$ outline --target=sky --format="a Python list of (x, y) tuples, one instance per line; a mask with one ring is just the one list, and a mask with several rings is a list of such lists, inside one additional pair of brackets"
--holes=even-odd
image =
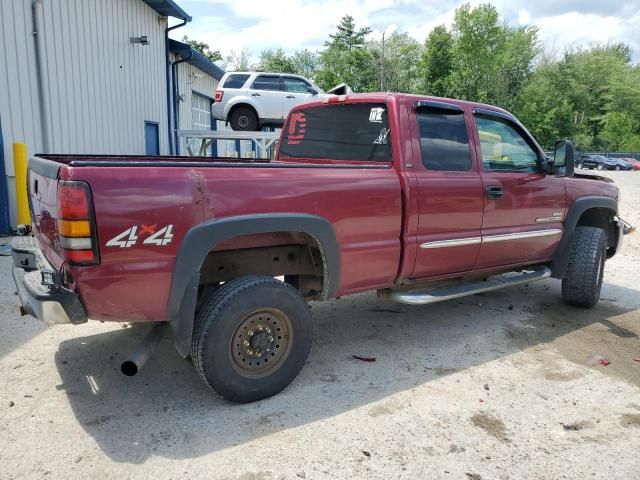
[[(465, 3), (476, 5), (488, 1), (414, 0), (328, 0), (324, 1), (286, 0), (269, 1), (265, 0), (177, 0), (178, 4), (193, 17), (192, 23), (173, 32), (172, 37), (179, 39), (184, 35), (207, 43), (214, 49), (220, 49), (225, 56), (233, 49), (238, 52), (245, 46), (255, 61), (262, 50), (282, 48), (289, 54), (299, 49), (318, 50), (334, 31), (342, 16), (348, 14), (355, 18), (357, 26), (369, 25), (373, 30), (369, 38), (380, 39), (383, 31), (388, 35), (393, 32), (405, 32), (422, 42), (434, 27), (441, 24), (451, 26), (456, 8)], [(540, 30), (539, 35), (545, 46), (554, 51), (561, 52), (566, 48), (589, 45), (595, 42), (611, 42), (622, 41), (630, 45), (634, 53), (634, 62), (640, 63), (640, 0), (623, 1), (606, 0), (490, 0), (506, 22), (512, 25), (537, 25)]]

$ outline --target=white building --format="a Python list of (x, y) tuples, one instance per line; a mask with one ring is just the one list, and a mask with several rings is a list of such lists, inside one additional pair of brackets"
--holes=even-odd
[[(28, 153), (160, 154), (165, 155), (178, 151), (174, 143), (176, 126), (180, 129), (212, 128), (210, 103), (223, 71), (187, 45), (168, 40), (170, 32), (189, 22), (192, 18), (171, 0), (0, 0), (0, 234), (16, 226), (15, 183), (12, 143), (27, 143)], [(169, 16), (179, 20), (175, 26), (169, 27)], [(175, 124), (174, 104), (179, 105)], [(176, 90), (172, 84), (172, 78), (176, 79)]]

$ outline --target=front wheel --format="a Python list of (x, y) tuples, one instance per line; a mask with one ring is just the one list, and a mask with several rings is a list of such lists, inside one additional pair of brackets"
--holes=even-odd
[(562, 294), (564, 302), (570, 305), (586, 308), (591, 308), (596, 305), (600, 297), (606, 256), (607, 234), (602, 228), (582, 226), (576, 228), (570, 245), (567, 271), (565, 277), (562, 281)]
[(246, 276), (226, 283), (209, 298), (197, 316), (192, 342), (192, 355), (196, 372), (208, 386), (229, 400), (245, 403), (269, 397), (284, 389), (298, 374), (305, 362), (310, 350), (312, 339), (312, 321), (309, 307), (296, 289), (269, 276)]
[(604, 170), (604, 166), (602, 164), (598, 164), (597, 166), (597, 170)]
[(617, 171), (620, 171), (621, 169), (621, 168), (619, 165), (615, 167), (616, 172)]
[(581, 169), (583, 168), (583, 164), (581, 163), (577, 163), (576, 166), (576, 168)]

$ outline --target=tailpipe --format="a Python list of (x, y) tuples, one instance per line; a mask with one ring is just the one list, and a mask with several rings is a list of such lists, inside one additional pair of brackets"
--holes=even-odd
[(144, 338), (133, 353), (121, 364), (121, 372), (126, 376), (135, 376), (149, 359), (158, 344), (163, 337), (166, 329), (167, 324), (163, 322), (154, 326)]

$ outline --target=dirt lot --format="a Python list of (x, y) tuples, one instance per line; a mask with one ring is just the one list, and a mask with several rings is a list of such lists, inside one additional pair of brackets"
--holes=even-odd
[[(0, 478), (194, 478), (251, 480), (292, 479), (421, 479), (640, 479), (640, 360), (640, 275), (640, 239), (638, 234), (627, 237), (623, 253), (608, 263), (601, 303), (589, 312), (562, 305), (559, 282), (554, 280), (431, 306), (411, 307), (381, 302), (371, 293), (313, 306), (316, 338), (306, 367), (292, 385), (276, 397), (250, 405), (233, 405), (213, 395), (196, 377), (189, 363), (179, 358), (166, 340), (140, 375), (129, 379), (119, 374), (119, 364), (148, 329), (93, 322), (79, 326), (45, 327), (31, 317), (18, 317), (9, 257), (0, 257)], [(609, 174), (622, 186), (622, 216), (640, 226), (640, 172)], [(588, 366), (587, 358), (595, 354), (609, 358), (610, 366)], [(351, 354), (376, 356), (375, 364), (352, 360)]]

